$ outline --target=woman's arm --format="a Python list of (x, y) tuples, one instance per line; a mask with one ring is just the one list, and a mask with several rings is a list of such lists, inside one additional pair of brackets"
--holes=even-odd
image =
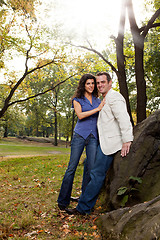
[(76, 114), (80, 120), (84, 118), (88, 117), (100, 111), (101, 111), (101, 110), (103, 107), (105, 103), (105, 99), (103, 99), (103, 100), (98, 107), (92, 110), (84, 112), (82, 112), (82, 109), (80, 103), (75, 100), (73, 100), (74, 109), (76, 113)]

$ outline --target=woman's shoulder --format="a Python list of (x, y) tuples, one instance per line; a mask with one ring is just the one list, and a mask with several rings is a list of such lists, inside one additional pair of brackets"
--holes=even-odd
[(81, 101), (85, 99), (83, 98), (74, 97), (72, 100), (73, 102), (73, 100), (77, 101)]
[(81, 104), (84, 102), (84, 98), (82, 98), (74, 97), (72, 100), (72, 104), (73, 102), (73, 101), (77, 101), (78, 102)]

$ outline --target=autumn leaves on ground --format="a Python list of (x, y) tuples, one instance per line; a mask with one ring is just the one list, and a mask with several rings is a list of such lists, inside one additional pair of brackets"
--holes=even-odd
[[(93, 213), (89, 216), (77, 216), (69, 215), (64, 212), (59, 210), (57, 204), (57, 198), (61, 183), (69, 158), (69, 154), (66, 154), (66, 148), (63, 153), (63, 148), (59, 148), (61, 153), (48, 156), (39, 156), (12, 158), (4, 158), (2, 154), (4, 141), (0, 140), (0, 239), (12, 239), (16, 240), (35, 239), (82, 239), (102, 239), (96, 225), (96, 220), (99, 215), (101, 210), (98, 202)], [(73, 196), (76, 196), (80, 194), (83, 166), (82, 160), (78, 167), (75, 178), (73, 189)], [(10, 152), (10, 147), (13, 143), (12, 140), (8, 146), (8, 152)], [(71, 203), (71, 207), (75, 207), (75, 203)], [(53, 145), (49, 147), (54, 151)], [(14, 142), (15, 148), (18, 144)], [(26, 144), (27, 150), (30, 146)], [(19, 144), (19, 150), (21, 147)]]

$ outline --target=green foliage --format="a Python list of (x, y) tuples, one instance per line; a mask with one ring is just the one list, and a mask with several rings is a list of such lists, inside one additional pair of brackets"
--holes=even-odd
[(124, 207), (128, 201), (129, 197), (128, 193), (127, 195), (123, 196), (122, 200), (121, 201), (121, 206)]
[(145, 73), (147, 89), (147, 107), (149, 110), (151, 112), (157, 109), (159, 109), (160, 105), (160, 67), (159, 69), (160, 63), (160, 57), (159, 59), (160, 53), (160, 44), (159, 46), (160, 38), (160, 33), (154, 30), (151, 30), (146, 41), (145, 58)]
[(23, 46), (26, 42), (25, 38), (26, 34), (22, 34), (22, 33), (26, 32), (25, 27), (24, 19), (29, 19), (29, 17), (33, 19), (35, 17), (34, 13), (35, 9), (35, 3), (38, 1), (34, 0), (25, 1), (23, 0), (10, 0), (6, 1), (1, 1), (1, 5), (2, 7), (0, 13), (0, 64), (0, 68), (5, 68), (5, 61), (7, 60), (11, 60), (13, 56), (15, 56), (16, 52), (19, 53), (24, 52), (24, 46)]
[(68, 77), (68, 73), (73, 74), (76, 70), (79, 74), (69, 79), (68, 81), (57, 87), (51, 91), (36, 98), (33, 98), (26, 102), (22, 104), (26, 111), (27, 116), (26, 127), (27, 135), (35, 135), (37, 130), (41, 136), (43, 131), (45, 136), (47, 135), (49, 136), (54, 134), (56, 130), (55, 121), (56, 116), (58, 121), (57, 130), (59, 137), (63, 136), (67, 140), (71, 139), (72, 132), (72, 128), (73, 110), (71, 107), (71, 99), (74, 94), (78, 84), (78, 82), (82, 74), (81, 72), (84, 68), (83, 74), (89, 72), (96, 73), (104, 63), (101, 61), (94, 55), (88, 53), (83, 56), (78, 56), (73, 63), (74, 69), (69, 66), (65, 64), (50, 66), (48, 66), (40, 71), (35, 72), (26, 78), (20, 89), (21, 95), (30, 96), (40, 93), (44, 92), (46, 89), (50, 89), (67, 78)]
[(136, 184), (140, 184), (142, 183), (142, 179), (138, 177), (130, 176), (129, 179), (129, 187), (124, 186), (119, 188), (117, 192), (117, 196), (121, 197), (120, 198), (120, 203), (123, 208), (127, 203), (135, 194), (138, 190), (138, 189), (134, 187), (135, 184), (138, 183)]
[(145, 4), (144, 2), (146, 8), (148, 8), (146, 7), (151, 8), (153, 5), (156, 10), (160, 8), (160, 4), (159, 0), (145, 0)]
[[(0, 108), (2, 108), (6, 98), (11, 90), (15, 85), (23, 72), (19, 73), (8, 68), (6, 64), (13, 60), (16, 62), (16, 57), (21, 57), (25, 68), (25, 59), (27, 51), (29, 48), (28, 57), (28, 64), (31, 70), (35, 66), (40, 66), (50, 60), (50, 58), (54, 58), (56, 65), (44, 68), (32, 73), (26, 79), (19, 87), (12, 98), (12, 100), (17, 100), (37, 94), (46, 90), (62, 81), (69, 76), (77, 73), (76, 77), (69, 79), (66, 84), (44, 95), (39, 96), (36, 100), (32, 99), (27, 102), (17, 106), (26, 115), (23, 127), (17, 124), (23, 128), (23, 134), (36, 134), (37, 131), (41, 136), (45, 131), (45, 135), (52, 135), (54, 132), (55, 116), (57, 113), (59, 136), (63, 135), (67, 138), (71, 138), (72, 116), (71, 102), (70, 100), (76, 88), (81, 75), (88, 72), (95, 74), (100, 71), (111, 71), (110, 67), (99, 57), (95, 54), (71, 47), (62, 43), (64, 39), (63, 33), (60, 33), (60, 28), (56, 26), (51, 30), (42, 24), (38, 26), (35, 16), (35, 10), (40, 1), (31, 0), (27, 1), (21, 0), (8, 0), (0, 2), (2, 8), (0, 12), (0, 67), (5, 72), (4, 77), (7, 80), (5, 85), (0, 85)], [(156, 30), (150, 30), (149, 34), (145, 42), (145, 49), (144, 53), (145, 61), (145, 77), (147, 85), (147, 104), (148, 112), (151, 112), (159, 108), (160, 104), (159, 91), (160, 93), (159, 70), (159, 32)], [(137, 96), (135, 79), (134, 60), (134, 48), (131, 36), (128, 32), (125, 36), (124, 46), (125, 64), (131, 109), (134, 114), (136, 113), (136, 106)], [(101, 54), (117, 68), (115, 48), (115, 43), (113, 38), (110, 43)], [(146, 6), (158, 8), (160, 2), (156, 1), (146, 1)], [(119, 91), (117, 76), (111, 72), (112, 77), (114, 81), (114, 88)], [(25, 125), (26, 132), (24, 132), (24, 125)], [(17, 128), (14, 132), (18, 132)]]
[(120, 187), (118, 190), (117, 196), (118, 195), (119, 196), (125, 194), (127, 192), (128, 188), (126, 187)]
[(142, 179), (139, 177), (135, 177), (131, 176), (129, 179), (129, 180), (133, 180), (133, 181), (138, 183), (141, 184), (142, 183)]
[[(1, 131), (2, 129), (1, 135), (4, 136), (4, 133), (8, 135), (8, 133), (13, 136), (17, 135), (21, 132), (23, 132), (25, 123), (26, 116), (25, 115), (21, 108), (16, 105), (11, 107), (10, 107), (6, 113), (4, 114), (3, 118), (0, 119), (0, 123)], [(10, 89), (10, 87), (5, 84), (1, 84), (0, 87), (0, 108), (1, 108)], [(4, 130), (5, 128), (5, 132)], [(7, 137), (6, 135), (5, 137)], [(17, 95), (18, 97), (18, 94)]]

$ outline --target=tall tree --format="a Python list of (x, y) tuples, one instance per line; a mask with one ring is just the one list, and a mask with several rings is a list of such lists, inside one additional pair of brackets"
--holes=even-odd
[[(65, 49), (60, 47), (60, 43), (56, 45), (49, 43), (49, 39), (46, 38), (48, 32), (47, 29), (43, 29), (39, 27), (33, 12), (33, 8), (32, 6), (35, 1), (32, 0), (28, 1), (20, 0), (12, 1), (5, 1), (6, 4), (2, 4), (3, 9), (0, 13), (2, 17), (2, 20), (0, 20), (1, 35), (0, 40), (1, 42), (0, 47), (0, 51), (1, 57), (0, 66), (4, 68), (5, 59), (10, 56), (14, 58), (17, 55), (23, 57), (24, 63), (24, 71), (21, 72), (21, 78), (19, 72), (15, 78), (13, 82), (8, 76), (8, 86), (10, 86), (10, 90), (4, 101), (1, 105), (0, 112), (0, 118), (3, 117), (8, 108), (17, 102), (13, 98), (17, 93), (21, 85), (26, 77), (35, 72), (51, 64), (57, 65), (62, 63), (66, 58), (64, 50)], [(21, 99), (17, 101), (19, 102), (23, 101), (28, 99)], [(7, 68), (6, 72), (10, 70)], [(51, 37), (54, 39), (54, 36)], [(49, 91), (52, 89), (47, 90)]]
[(126, 101), (128, 113), (129, 113), (132, 124), (133, 126), (134, 124), (133, 119), (132, 117), (130, 104), (129, 99), (129, 95), (128, 91), (126, 75), (125, 64), (124, 47), (124, 33), (125, 27), (126, 9), (126, 5), (122, 1), (121, 12), (119, 27), (118, 34), (117, 38), (114, 38), (116, 46), (117, 65), (118, 70), (117, 73), (120, 91), (121, 93), (124, 97)]
[(151, 30), (145, 42), (145, 76), (147, 84), (147, 107), (151, 112), (155, 110), (155, 109), (159, 109), (160, 105), (160, 59), (160, 32), (158, 32), (154, 29)]
[(147, 100), (146, 93), (146, 83), (144, 73), (144, 42), (147, 35), (150, 29), (154, 27), (154, 28), (160, 26), (160, 23), (154, 23), (160, 14), (160, 8), (155, 12), (146, 25), (140, 28), (138, 26), (136, 22), (135, 15), (133, 9), (133, 7), (132, 0), (125, 0), (129, 18), (130, 26), (131, 31), (133, 39), (135, 51), (135, 73), (137, 89), (137, 122), (140, 122), (146, 118), (146, 104)]
[(117, 60), (117, 68), (107, 59), (103, 53), (101, 53), (92, 47), (89, 42), (90, 47), (82, 46), (77, 46), (82, 48), (93, 52), (99, 55), (110, 67), (114, 71), (117, 76), (119, 84), (120, 91), (126, 100), (128, 112), (129, 112), (132, 123), (133, 125), (133, 121), (130, 108), (129, 97), (128, 90), (126, 82), (125, 63), (124, 46), (123, 44), (124, 40), (124, 29), (126, 9), (128, 10), (128, 13), (131, 31), (133, 38), (134, 45), (135, 51), (135, 74), (137, 90), (137, 122), (140, 122), (146, 118), (146, 84), (144, 76), (144, 64), (143, 60), (144, 54), (144, 42), (149, 30), (160, 26), (160, 22), (154, 23), (160, 14), (160, 8), (156, 11), (146, 25), (140, 28), (138, 28), (135, 17), (133, 9), (132, 0), (122, 0), (122, 4), (120, 21), (118, 34), (117, 38), (113, 37), (115, 41), (116, 46)]

